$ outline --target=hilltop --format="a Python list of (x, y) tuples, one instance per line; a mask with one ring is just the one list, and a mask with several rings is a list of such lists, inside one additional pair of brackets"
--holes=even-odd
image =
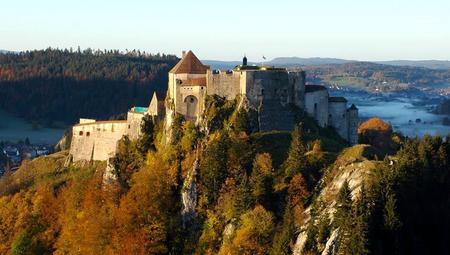
[(300, 124), (292, 131), (255, 132), (248, 128), (249, 113), (224, 101), (224, 104), (207, 104), (204, 122), (198, 126), (177, 114), (169, 131), (162, 124), (147, 118), (140, 137), (133, 141), (126, 137), (120, 140), (116, 154), (109, 162), (83, 161), (72, 163), (66, 151), (24, 162), (17, 172), (6, 174), (0, 181), (0, 253), (5, 254), (268, 254), (387, 254), (394, 250), (401, 254), (446, 254), (450, 227), (446, 219), (450, 212), (449, 140), (426, 136), (421, 140), (392, 140), (401, 147), (387, 156), (380, 148), (362, 144), (349, 147), (332, 129), (322, 128), (309, 118), (299, 117)]

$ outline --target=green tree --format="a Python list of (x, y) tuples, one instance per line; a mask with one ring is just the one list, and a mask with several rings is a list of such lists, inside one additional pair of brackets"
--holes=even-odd
[(149, 150), (155, 151), (154, 136), (154, 127), (155, 129), (153, 117), (149, 115), (145, 115), (143, 118), (141, 125), (141, 134), (138, 141), (138, 148), (141, 153), (145, 155)]
[(296, 126), (292, 134), (292, 139), (289, 151), (287, 160), (284, 162), (285, 176), (286, 177), (290, 178), (299, 173), (306, 170), (307, 165), (306, 150), (303, 137), (302, 130), (302, 124)]
[(203, 193), (207, 198), (208, 204), (213, 204), (217, 199), (221, 187), (227, 176), (227, 160), (228, 162), (227, 152), (229, 145), (229, 141), (228, 137), (226, 133), (221, 131), (212, 135), (207, 145), (200, 163), (200, 176), (201, 184), (203, 188)]
[(273, 174), (272, 159), (269, 153), (264, 153), (262, 154), (257, 154), (254, 161), (252, 173), (250, 177), (250, 181), (252, 188), (252, 193), (255, 200), (258, 203), (268, 206), (268, 203), (272, 200), (273, 184)]

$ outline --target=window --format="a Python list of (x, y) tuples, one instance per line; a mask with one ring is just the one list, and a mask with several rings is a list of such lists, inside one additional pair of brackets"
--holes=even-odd
[(194, 103), (194, 98), (192, 96), (190, 99), (190, 103)]
[(90, 136), (90, 132), (88, 132), (87, 131), (86, 136)]
[(83, 131), (79, 131), (79, 135), (82, 136), (83, 135)]

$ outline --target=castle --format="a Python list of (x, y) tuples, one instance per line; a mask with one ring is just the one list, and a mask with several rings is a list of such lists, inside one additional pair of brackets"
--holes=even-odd
[(305, 71), (291, 72), (284, 68), (277, 68), (269, 66), (262, 66), (248, 65), (246, 56), (241, 65), (236, 66), (233, 70), (213, 70), (198, 59), (192, 51), (182, 52), (182, 58), (169, 72), (168, 88), (166, 98), (162, 95), (154, 94), (150, 103), (149, 107), (134, 107), (127, 113), (127, 120), (119, 121), (97, 121), (90, 119), (80, 119), (80, 123), (73, 127), (72, 141), (70, 151), (74, 161), (83, 160), (106, 160), (114, 156), (117, 142), (122, 136), (127, 135), (132, 139), (137, 139), (140, 134), (140, 127), (143, 117), (147, 114), (159, 119), (165, 118), (169, 124), (175, 112), (181, 114), (184, 118), (198, 123), (204, 110), (206, 95), (218, 95), (228, 100), (232, 100), (238, 97), (258, 112), (258, 127), (259, 131), (282, 130), (292, 130), (295, 124), (291, 105), (304, 110), (310, 117), (314, 118), (321, 127), (333, 127), (341, 137), (351, 144), (357, 144), (358, 110), (354, 104), (348, 109), (346, 99), (342, 97), (330, 97), (326, 87), (318, 85), (305, 85)]

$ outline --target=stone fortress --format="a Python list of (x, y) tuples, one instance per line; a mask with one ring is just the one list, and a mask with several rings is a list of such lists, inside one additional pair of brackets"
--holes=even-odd
[(358, 110), (354, 104), (348, 108), (346, 99), (342, 97), (330, 97), (326, 87), (318, 85), (305, 85), (305, 71), (291, 72), (284, 68), (277, 68), (269, 66), (262, 66), (248, 65), (246, 56), (241, 65), (236, 66), (233, 70), (213, 70), (208, 66), (204, 65), (191, 51), (183, 52), (182, 58), (169, 73), (167, 96), (154, 94), (148, 108), (142, 107), (134, 107), (127, 113), (127, 120), (119, 121), (97, 121), (90, 119), (80, 119), (80, 123), (73, 127), (72, 141), (70, 152), (73, 157), (73, 161), (84, 160), (106, 160), (114, 156), (116, 149), (117, 142), (123, 135), (128, 135), (130, 139), (138, 139), (142, 118), (147, 114), (158, 119), (166, 118), (166, 124), (171, 122), (174, 112), (181, 114), (185, 119), (200, 123), (204, 109), (206, 96), (211, 95), (218, 95), (228, 100), (232, 100), (238, 97), (258, 112), (258, 127), (260, 131), (281, 130), (292, 130), (295, 124), (292, 105), (304, 110), (310, 117), (314, 118), (321, 127), (333, 127), (341, 137), (351, 144), (356, 144), (358, 139), (357, 128), (359, 123)]

